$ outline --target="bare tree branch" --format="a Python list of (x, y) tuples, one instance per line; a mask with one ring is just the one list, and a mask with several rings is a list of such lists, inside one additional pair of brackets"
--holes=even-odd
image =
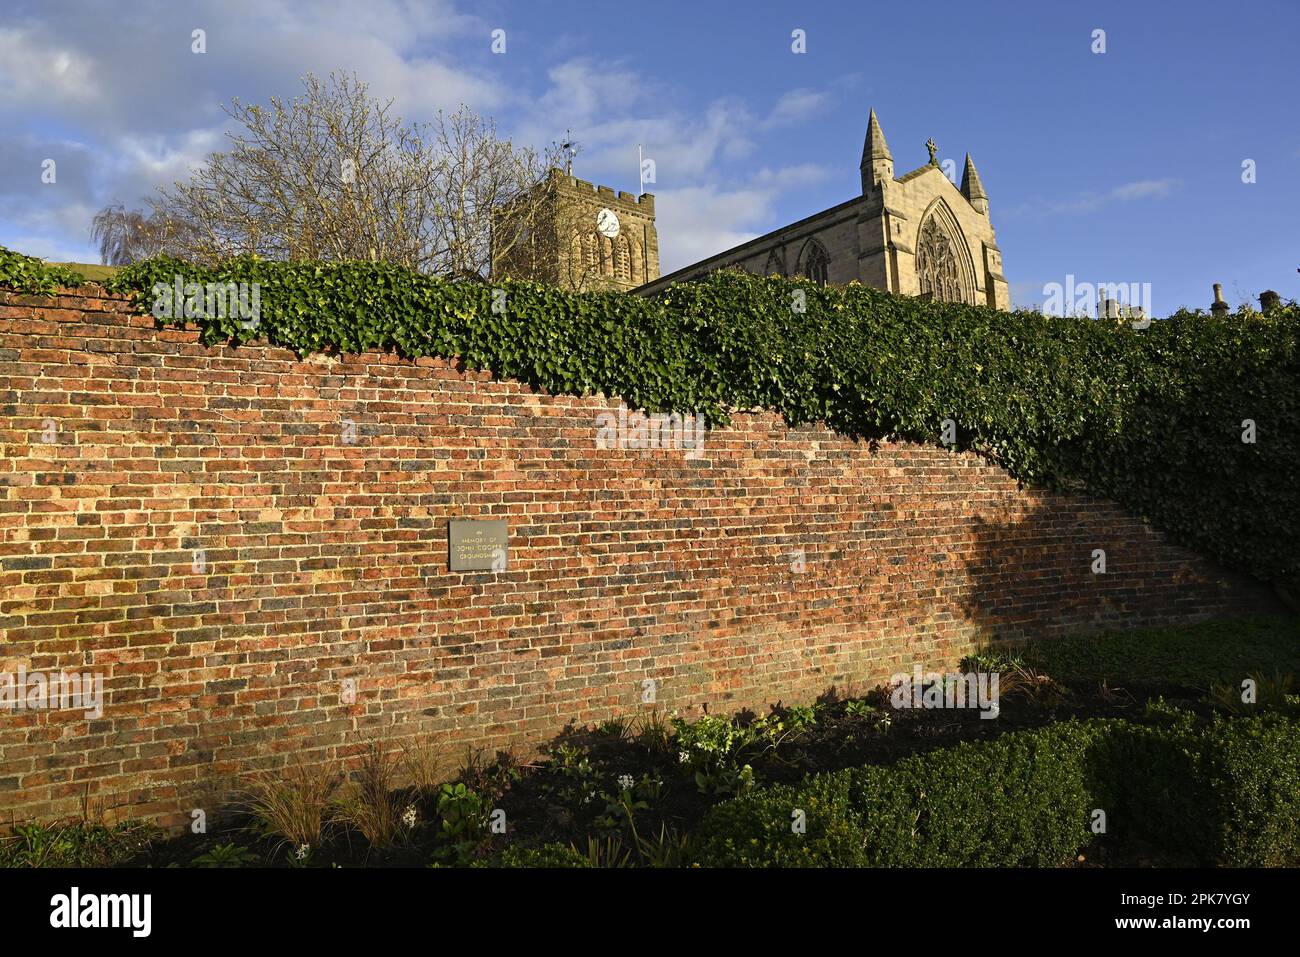
[(545, 190), (535, 190), (547, 167), (534, 151), (500, 138), (493, 122), (463, 107), (428, 124), (406, 124), (392, 112), (391, 103), (370, 98), (367, 86), (353, 75), (333, 74), (325, 82), (308, 74), (301, 94), (289, 102), (274, 96), (266, 107), (233, 101), (226, 111), (236, 125), (227, 151), (211, 154), (189, 180), (161, 190), (153, 216), (186, 226), (177, 233), (187, 258), (210, 261), (248, 252), (271, 259), (382, 260), (425, 272), (454, 276), (487, 276), (492, 266), (493, 220), (504, 207), (543, 202)]

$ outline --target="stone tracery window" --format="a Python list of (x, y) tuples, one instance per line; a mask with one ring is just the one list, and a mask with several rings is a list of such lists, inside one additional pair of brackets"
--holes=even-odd
[(812, 280), (822, 286), (826, 285), (828, 278), (830, 258), (824, 247), (815, 239), (810, 239), (806, 245), (803, 252), (800, 274)]
[(967, 302), (968, 298), (963, 290), (958, 262), (953, 241), (936, 216), (931, 215), (921, 227), (916, 257), (916, 266), (921, 294), (930, 296), (935, 299), (951, 302)]

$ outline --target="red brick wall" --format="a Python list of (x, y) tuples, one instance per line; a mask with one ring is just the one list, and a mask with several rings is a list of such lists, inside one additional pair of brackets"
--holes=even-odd
[[(167, 821), (241, 770), (275, 765), (300, 754), (336, 761), (376, 738), (436, 733), (449, 749), (543, 742), (564, 727), (639, 710), (643, 679), (655, 679), (659, 707), (687, 711), (809, 701), (830, 688), (863, 690), (914, 663), (953, 664), (978, 638), (1198, 620), (1266, 605), (1260, 590), (1179, 549), (1105, 501), (1022, 491), (1006, 473), (975, 456), (899, 442), (872, 447), (817, 428), (787, 429), (774, 414), (746, 414), (708, 436), (703, 453), (597, 449), (595, 418), (618, 400), (549, 396), (440, 363), (373, 354), (301, 361), (280, 348), (202, 348), (191, 333), (164, 331), (90, 288), (52, 300), (0, 295), (0, 670), (100, 672), (108, 698), (98, 721), (66, 711), (0, 711), (0, 814), (19, 817), (79, 814), (83, 802)], [(508, 518), (511, 564), (503, 574), (448, 572), (447, 523), (452, 516)], [(1107, 550), (1107, 574), (1090, 572), (1094, 547)], [(345, 679), (356, 680), (355, 704), (340, 701)], [(356, 422), (356, 444), (343, 442), (344, 419)], [(193, 570), (193, 550), (204, 550), (204, 571)]]

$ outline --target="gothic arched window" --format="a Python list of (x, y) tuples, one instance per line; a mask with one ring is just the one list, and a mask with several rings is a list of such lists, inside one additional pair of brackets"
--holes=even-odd
[(916, 268), (921, 294), (943, 301), (954, 302), (967, 302), (968, 298), (962, 287), (961, 275), (954, 244), (951, 237), (935, 215), (931, 215), (921, 227), (916, 256)]
[(830, 258), (824, 247), (815, 239), (810, 239), (805, 246), (801, 256), (800, 274), (822, 286), (826, 285), (828, 278)]
[(626, 236), (621, 236), (615, 241), (614, 252), (614, 266), (615, 278), (623, 282), (631, 282), (631, 266), (629, 244)]
[(635, 239), (629, 237), (627, 240), (630, 263), (630, 279), (634, 284), (639, 285), (645, 282), (645, 271), (641, 248)]
[(611, 278), (614, 274), (614, 249), (613, 242), (607, 237), (601, 235), (598, 240), (600, 245), (600, 256), (599, 271), (602, 276)]
[(770, 253), (764, 271), (764, 275), (773, 276), (771, 275), (785, 276), (786, 272), (783, 251), (775, 248)]

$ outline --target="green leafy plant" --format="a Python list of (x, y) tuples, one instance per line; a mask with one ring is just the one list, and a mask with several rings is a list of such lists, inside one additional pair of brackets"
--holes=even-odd
[(486, 858), (479, 862), (475, 862), (475, 866), (512, 868), (586, 868), (592, 866), (589, 855), (579, 851), (574, 847), (552, 842), (538, 847), (525, 847), (513, 846), (505, 848), (496, 858)]
[(845, 706), (845, 715), (850, 718), (865, 719), (871, 720), (878, 731), (887, 731), (893, 722), (890, 713), (875, 706), (866, 699), (854, 699), (847, 702)]
[(259, 863), (260, 859), (259, 855), (250, 849), (231, 843), (216, 845), (204, 853), (194, 858), (190, 865), (199, 868), (238, 868)]
[(1014, 655), (1004, 651), (990, 649), (968, 655), (962, 660), (961, 666), (963, 671), (972, 672), (996, 672), (1007, 671), (1026, 667), (1026, 663), (1023, 657), (1019, 655)]
[(603, 838), (589, 837), (585, 849), (574, 846), (574, 851), (587, 859), (587, 866), (595, 868), (625, 868), (633, 866), (632, 852), (624, 847), (622, 839), (617, 835), (608, 835)]
[(438, 811), (442, 833), (448, 841), (457, 843), (476, 837), (482, 829), (484, 821), (484, 805), (481, 797), (462, 783), (451, 784), (443, 784), (438, 797)]
[(551, 750), (551, 772), (548, 792), (559, 813), (569, 819), (592, 811), (592, 806), (604, 795), (599, 773), (585, 750), (570, 744), (561, 744)]
[(636, 833), (635, 812), (649, 810), (653, 803), (657, 802), (663, 793), (663, 781), (644, 774), (639, 781), (620, 780), (613, 795), (602, 792), (605, 803), (605, 811), (596, 820), (597, 826), (607, 830), (624, 826), (628, 827), (635, 838)]
[(672, 719), (682, 766), (693, 776), (700, 793), (733, 796), (749, 788), (755, 782), (752, 766), (742, 760), (742, 752), (762, 739), (762, 729), (752, 724), (745, 727), (727, 716), (705, 715), (692, 723), (678, 716)]
[(84, 821), (71, 823), (30, 821), (14, 825), (10, 834), (0, 837), (0, 867), (49, 868), (82, 867), (104, 867), (124, 864), (148, 849), (156, 830), (136, 821), (112, 826)]
[(486, 829), (488, 806), (481, 795), (462, 782), (444, 783), (437, 795), (437, 808), (440, 844), (434, 855), (440, 860), (463, 865), (480, 863), (488, 852), (491, 836)]
[(759, 735), (754, 727), (741, 725), (728, 716), (707, 714), (692, 722), (678, 716), (672, 719), (677, 745), (682, 752), (689, 755), (691, 761), (709, 762), (725, 760), (737, 754), (746, 746), (754, 742)]
[(750, 729), (756, 737), (764, 740), (772, 746), (777, 746), (787, 738), (799, 735), (815, 725), (817, 720), (817, 708), (813, 706), (786, 706), (772, 709), (769, 714), (759, 717), (752, 722)]
[(620, 742), (628, 739), (634, 731), (634, 723), (623, 717), (615, 717), (602, 722), (597, 728), (597, 732), (604, 737)]
[(0, 246), (0, 287), (8, 287), (22, 293), (45, 296), (51, 296), (60, 288), (81, 286), (86, 284), (86, 277), (67, 267), (51, 265), (37, 258), (23, 255)]
[(1141, 725), (1118, 719), (1067, 721), (909, 757), (889, 766), (866, 766), (809, 777), (799, 784), (763, 787), (710, 809), (697, 833), (699, 863), (727, 867), (834, 866), (970, 867), (1058, 866), (1097, 840), (1095, 811), (1107, 812), (1108, 839), (1162, 849), (1171, 859), (1224, 866), (1296, 866), (1300, 854), (1300, 720), (1279, 712), (1209, 721), (1164, 705), (1157, 724)]
[(695, 842), (690, 832), (679, 832), (662, 823), (659, 831), (652, 837), (636, 836), (635, 841), (636, 847), (641, 863), (645, 866), (655, 868), (675, 868), (691, 866), (695, 858)]

